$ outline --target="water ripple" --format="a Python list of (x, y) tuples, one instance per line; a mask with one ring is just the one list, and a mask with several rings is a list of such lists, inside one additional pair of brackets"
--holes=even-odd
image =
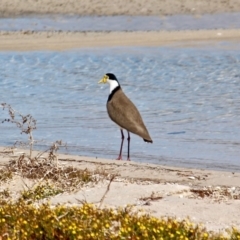
[[(6, 102), (10, 104), (16, 109), (26, 114), (30, 113), (36, 118), (38, 128), (35, 133), (35, 138), (48, 142), (60, 139), (68, 143), (68, 152), (81, 155), (115, 158), (118, 152), (120, 143), (120, 134), (118, 129), (108, 118), (105, 106), (109, 89), (107, 85), (97, 85), (98, 80), (107, 72), (114, 72), (118, 77), (126, 94), (135, 102), (142, 114), (155, 144), (146, 144), (138, 136), (132, 136), (132, 159), (141, 162), (150, 162), (168, 165), (236, 170), (240, 170), (239, 152), (240, 138), (238, 132), (240, 125), (240, 69), (239, 65), (240, 57), (240, 51), (184, 48), (151, 47), (153, 48), (122, 48), (83, 50), (60, 52), (0, 52), (0, 84), (1, 102)], [(8, 124), (0, 124), (0, 145), (8, 145), (24, 138), (17, 129)], [(1, 110), (1, 119), (7, 118), (6, 112)], [(45, 143), (39, 143), (38, 147), (44, 147)], [(123, 150), (126, 154), (126, 143)]]

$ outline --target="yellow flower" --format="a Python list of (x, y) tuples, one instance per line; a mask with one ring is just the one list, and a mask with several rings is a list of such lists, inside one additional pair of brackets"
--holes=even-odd
[(147, 228), (143, 225), (141, 225), (140, 229), (143, 230), (145, 230)]
[(204, 233), (203, 235), (206, 239), (208, 237), (208, 233)]
[(144, 237), (148, 237), (148, 233), (145, 231), (143, 234)]

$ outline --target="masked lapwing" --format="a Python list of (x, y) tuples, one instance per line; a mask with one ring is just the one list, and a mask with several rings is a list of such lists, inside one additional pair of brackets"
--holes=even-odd
[(108, 97), (107, 104), (107, 108), (108, 114), (111, 120), (117, 124), (120, 128), (122, 138), (118, 160), (122, 160), (122, 150), (124, 139), (123, 128), (128, 132), (128, 155), (127, 160), (130, 160), (130, 132), (142, 137), (145, 142), (153, 142), (139, 112), (135, 105), (132, 102), (124, 93), (115, 75), (111, 73), (107, 73), (98, 83), (109, 83), (110, 87), (110, 93)]

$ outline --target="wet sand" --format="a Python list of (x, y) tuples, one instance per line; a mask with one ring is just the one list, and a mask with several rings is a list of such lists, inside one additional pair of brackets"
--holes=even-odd
[(132, 0), (134, 1), (124, 0), (120, 1), (116, 0), (103, 0), (99, 1), (93, 0), (43, 0), (39, 1), (33, 0), (25, 1), (27, 0), (16, 0), (12, 1), (6, 0), (0, 0), (0, 17), (9, 17), (30, 14), (66, 14), (89, 15), (140, 15), (155, 15), (157, 16), (179, 14), (192, 14), (197, 15), (209, 13), (236, 12), (240, 12), (240, 1), (236, 0), (225, 1), (213, 0), (212, 1), (206, 0), (184, 0), (186, 1), (178, 0), (159, 1), (153, 0), (146, 1), (144, 0)]
[(160, 46), (167, 45), (190, 46), (213, 43), (214, 44), (220, 41), (228, 41), (239, 42), (240, 38), (240, 29), (218, 30), (207, 30), (185, 31), (170, 31), (148, 32), (34, 32), (30, 31), (12, 32), (0, 32), (0, 51), (18, 51), (41, 50), (65, 50), (92, 47), (107, 47), (130, 46)]

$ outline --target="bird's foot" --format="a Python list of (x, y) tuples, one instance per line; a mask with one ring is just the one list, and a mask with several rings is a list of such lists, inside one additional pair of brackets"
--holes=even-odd
[(122, 160), (122, 156), (120, 154), (119, 157), (115, 160)]
[(129, 157), (127, 160), (127, 161), (131, 161)]

